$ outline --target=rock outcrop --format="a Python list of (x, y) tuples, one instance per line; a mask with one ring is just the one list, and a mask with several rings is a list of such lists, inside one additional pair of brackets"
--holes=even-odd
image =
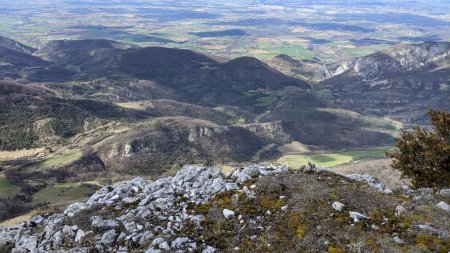
[(332, 77), (321, 81), (322, 93), (330, 92), (332, 96), (328, 97), (328, 102), (337, 107), (343, 108), (367, 115), (385, 116), (403, 122), (428, 123), (426, 113), (430, 107), (441, 110), (449, 107), (449, 82), (450, 42), (430, 42), (420, 44), (400, 45), (365, 56), (352, 59), (341, 64)]
[(373, 79), (387, 77), (385, 76), (394, 73), (399, 73), (424, 69), (431, 67), (435, 67), (439, 65), (448, 63), (450, 54), (450, 43), (444, 42), (430, 42), (426, 43), (409, 45), (400, 45), (366, 56), (353, 59), (342, 64), (336, 71), (334, 75), (338, 75), (350, 70), (365, 79), (371, 80)]
[[(13, 227), (0, 228), (0, 246), (5, 247), (9, 245), (13, 253), (34, 252), (98, 252), (129, 252), (133, 249), (139, 249), (146, 252), (214, 252), (214, 248), (193, 238), (186, 237), (183, 231), (188, 227), (196, 229), (201, 229), (200, 223), (205, 219), (204, 215), (195, 213), (192, 208), (206, 203), (216, 194), (226, 191), (239, 191), (251, 195), (247, 188), (241, 189), (241, 185), (247, 181), (260, 176), (271, 175), (287, 171), (287, 166), (252, 165), (248, 167), (235, 170), (231, 175), (225, 176), (218, 169), (196, 166), (185, 166), (173, 177), (163, 178), (150, 183), (139, 177), (131, 181), (120, 183), (100, 189), (85, 202), (77, 202), (67, 207), (63, 213), (52, 215), (46, 218), (35, 216), (32, 220)], [(232, 217), (236, 214), (231, 210), (224, 209), (223, 214), (227, 219)]]

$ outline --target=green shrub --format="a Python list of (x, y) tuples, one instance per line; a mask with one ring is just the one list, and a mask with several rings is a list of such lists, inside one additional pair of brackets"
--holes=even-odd
[(402, 131), (399, 137), (395, 139), (398, 152), (388, 153), (388, 156), (394, 158), (392, 167), (402, 172), (403, 177), (411, 178), (415, 187), (450, 187), (450, 113), (446, 111), (438, 111), (430, 110), (429, 114), (432, 127), (432, 131), (423, 128), (417, 127), (412, 132)]

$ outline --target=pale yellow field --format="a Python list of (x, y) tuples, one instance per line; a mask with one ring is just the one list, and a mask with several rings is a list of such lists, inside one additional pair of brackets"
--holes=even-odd
[(17, 159), (27, 157), (33, 157), (41, 153), (45, 152), (45, 148), (37, 148), (33, 149), (22, 150), (12, 151), (0, 151), (0, 161), (14, 160)]
[(13, 226), (21, 223), (22, 222), (30, 220), (35, 214), (36, 213), (35, 211), (31, 211), (31, 212), (25, 214), (5, 221), (1, 223), (0, 222), (0, 227), (4, 227)]
[(297, 153), (306, 152), (310, 151), (308, 147), (305, 145), (297, 141), (293, 141), (293, 142), (286, 144), (277, 148), (278, 150), (284, 154), (290, 154)]
[(409, 180), (401, 178), (401, 173), (398, 171), (393, 169), (390, 165), (393, 161), (390, 159), (375, 159), (377, 160), (363, 161), (357, 163), (341, 165), (331, 168), (332, 171), (338, 174), (344, 175), (356, 173), (359, 174), (367, 174), (372, 176), (378, 179), (392, 189), (396, 189), (400, 188), (402, 184), (410, 184)]
[(117, 105), (122, 107), (125, 108), (129, 109), (144, 110), (146, 107), (146, 103), (144, 102), (126, 102), (122, 103), (117, 103)]
[(302, 33), (310, 31), (311, 30), (304, 27), (297, 27), (293, 29), (292, 28), (291, 32), (298, 33)]

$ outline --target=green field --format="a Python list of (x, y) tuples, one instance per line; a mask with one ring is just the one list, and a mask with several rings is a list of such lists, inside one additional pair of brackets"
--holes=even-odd
[(279, 159), (279, 162), (287, 164), (291, 168), (296, 169), (302, 165), (306, 165), (309, 161), (310, 162), (320, 167), (331, 167), (348, 163), (353, 162), (364, 159), (375, 159), (384, 157), (385, 150), (375, 150), (371, 151), (350, 151), (332, 154), (303, 155), (286, 155)]
[(261, 107), (268, 106), (273, 104), (277, 101), (277, 97), (276, 96), (268, 95), (270, 96), (265, 96), (257, 99), (256, 102), (257, 102), (256, 106)]
[(60, 167), (60, 166), (69, 164), (79, 159), (82, 155), (80, 151), (76, 150), (70, 150), (61, 154), (57, 154), (51, 157), (50, 157), (41, 164), (40, 163), (40, 168), (44, 169), (48, 169), (52, 168), (56, 166)]
[(7, 198), (13, 196), (18, 193), (20, 193), (20, 188), (17, 186), (10, 184), (4, 174), (5, 173), (0, 173), (0, 198)]
[(299, 45), (286, 42), (275, 43), (271, 42), (260, 42), (258, 45), (259, 49), (263, 51), (254, 54), (254, 56), (264, 60), (269, 59), (277, 55), (281, 54), (285, 54), (298, 59), (310, 59), (314, 57), (314, 52), (303, 47)]
[(62, 184), (57, 184), (46, 188), (36, 193), (33, 197), (33, 204), (41, 203), (62, 204), (85, 198), (96, 191), (97, 187), (81, 183), (60, 183)]

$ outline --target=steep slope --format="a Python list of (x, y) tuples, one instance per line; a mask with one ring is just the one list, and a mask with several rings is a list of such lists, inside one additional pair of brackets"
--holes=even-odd
[(16, 41), (5, 37), (0, 35), (0, 48), (4, 48), (12, 50), (17, 52), (26, 54), (30, 55), (37, 50), (33, 48), (22, 44)]
[(327, 103), (318, 98), (316, 94), (312, 93), (300, 93), (290, 92), (283, 95), (279, 100), (264, 116), (259, 119), (262, 122), (282, 121), (283, 129), (290, 135), (292, 139), (307, 145), (312, 149), (338, 150), (344, 148), (349, 148), (357, 146), (371, 146), (388, 145), (392, 144), (392, 137), (389, 133), (395, 130), (394, 126), (387, 122), (378, 123), (370, 120), (361, 115), (342, 110), (334, 110), (327, 107)]
[(383, 51), (378, 52), (368, 56), (360, 57), (344, 63), (342, 66), (337, 69), (335, 75), (338, 75), (350, 70), (364, 79), (369, 80), (380, 79), (395, 76), (393, 75), (403, 74), (414, 71), (418, 71), (435, 68), (439, 66), (445, 65), (450, 63), (450, 42), (427, 42), (429, 43), (415, 44), (405, 44), (396, 46)]
[(144, 112), (136, 113), (132, 110), (126, 109), (120, 107), (109, 103), (91, 100), (72, 100), (62, 99), (56, 96), (50, 91), (36, 87), (32, 87), (12, 82), (0, 81), (0, 119), (1, 126), (0, 131), (0, 149), (5, 150), (13, 150), (27, 148), (44, 145), (49, 145), (63, 138), (68, 138), (89, 129), (89, 122), (96, 124), (102, 124), (109, 120), (129, 119), (129, 120), (145, 118)]
[[(283, 166), (253, 165), (243, 168), (237, 168), (228, 175), (224, 175), (217, 169), (198, 166), (185, 166), (172, 177), (163, 178), (150, 183), (139, 177), (133, 180), (103, 187), (84, 202), (75, 203), (67, 207), (64, 212), (44, 216), (36, 215), (31, 220), (15, 226), (0, 228), (0, 251), (5, 252), (58, 252), (63, 250), (69, 252), (194, 252), (210, 253), (217, 252), (444, 252), (450, 249), (449, 226), (450, 218), (449, 189), (434, 193), (432, 189), (406, 190), (394, 194), (374, 178), (358, 175), (344, 177), (319, 169), (309, 172), (294, 172)], [(361, 182), (360, 178), (367, 180), (368, 184)]]
[(20, 67), (37, 67), (42, 66), (49, 65), (49, 63), (39, 58), (26, 53), (25, 53), (15, 50), (3, 47), (0, 46), (0, 66), (5, 65), (10, 65)]
[(406, 122), (416, 122), (423, 123), (426, 119), (426, 113), (429, 108), (444, 109), (450, 108), (450, 68), (450, 43), (444, 42), (436, 42), (413, 45), (402, 45), (364, 57), (357, 58), (344, 64), (337, 70), (336, 75), (321, 82), (320, 90), (331, 92), (330, 102), (335, 106), (357, 111), (364, 114), (380, 116), (388, 116)]
[(10, 39), (0, 36), (0, 79), (16, 80), (20, 80), (21, 82), (25, 82), (66, 81), (73, 77), (73, 71), (62, 67), (42, 59), (40, 57), (32, 55), (36, 50), (34, 48), (28, 47)]
[(136, 128), (115, 136), (101, 145), (98, 155), (108, 168), (120, 174), (134, 174), (149, 175), (156, 177), (164, 172), (161, 168), (172, 169), (177, 169), (179, 165), (184, 163), (207, 164), (212, 164), (249, 161), (257, 151), (271, 140), (255, 133), (243, 127), (237, 126), (222, 126), (206, 121), (183, 117), (167, 117), (153, 120), (150, 124)]

